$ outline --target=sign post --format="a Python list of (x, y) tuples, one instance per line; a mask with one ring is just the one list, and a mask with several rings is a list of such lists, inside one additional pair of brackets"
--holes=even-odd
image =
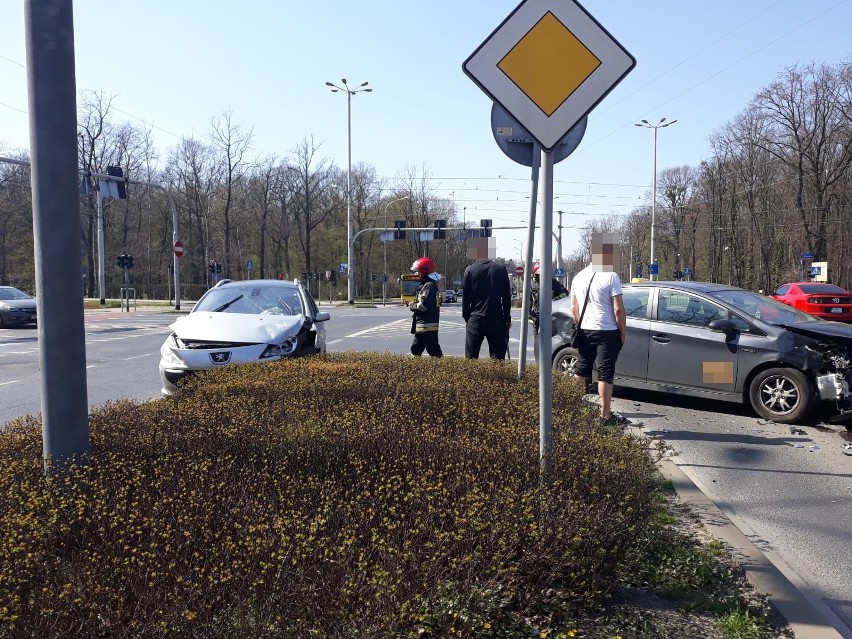
[[(539, 163), (536, 157), (540, 148), (544, 198), (541, 226), (541, 282), (547, 283), (552, 279), (551, 252), (554, 150), (563, 138), (635, 67), (636, 61), (576, 0), (524, 0), (463, 63), (463, 71), (497, 104), (529, 134), (533, 142), (533, 181), (537, 185)], [(551, 411), (552, 396), (551, 343), (549, 339), (540, 339), (538, 345), (539, 370), (540, 466), (542, 479), (546, 476), (548, 458), (552, 450)], [(540, 298), (540, 336), (552, 335), (551, 297), (543, 294)], [(530, 234), (534, 225), (536, 190), (532, 192)], [(531, 240), (526, 249), (531, 260)]]

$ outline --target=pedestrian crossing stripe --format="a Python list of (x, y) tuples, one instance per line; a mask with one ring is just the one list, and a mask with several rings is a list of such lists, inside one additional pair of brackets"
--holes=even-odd
[[(369, 337), (410, 334), (411, 326), (411, 319), (404, 319), (396, 320), (392, 322), (360, 331), (346, 336), (345, 339), (360, 337)], [(440, 325), (439, 334), (446, 332), (462, 332), (466, 330), (466, 326), (464, 322), (441, 321)]]

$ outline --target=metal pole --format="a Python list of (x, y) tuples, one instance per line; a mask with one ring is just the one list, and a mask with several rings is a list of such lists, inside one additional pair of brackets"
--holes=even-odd
[[(539, 378), (540, 444), (540, 480), (544, 483), (548, 470), (548, 460), (552, 452), (552, 371), (551, 367), (552, 347), (551, 341), (552, 325), (552, 295), (548, 294), (552, 277), (551, 259), (542, 259), (540, 266), (540, 280), (542, 293), (539, 297), (539, 338), (538, 342)], [(541, 154), (544, 177), (543, 194), (543, 216), (540, 229), (541, 237), (542, 256), (551, 256), (553, 201), (553, 169), (554, 165), (552, 152), (543, 151)]]
[(83, 460), (89, 451), (88, 413), (85, 338), (80, 271), (79, 217), (71, 212), (78, 210), (77, 128), (73, 9), (71, 1), (27, 0), (25, 4), (25, 20), (32, 190), (35, 272), (36, 276), (43, 449), (46, 473)]
[(351, 97), (352, 93), (347, 88), (347, 127), (348, 149), (347, 182), (347, 211), (348, 265), (347, 271), (348, 283), (348, 304), (354, 304), (354, 275), (353, 252), (353, 233), (351, 211)]
[[(655, 214), (656, 204), (657, 182), (657, 137), (658, 127), (653, 127), (654, 131), (653, 166), (653, 179), (652, 202), (651, 238), (650, 251), (650, 264), (656, 264), (655, 257)], [(654, 281), (659, 277), (654, 274), (649, 274), (650, 281)]]
[[(563, 211), (558, 210), (559, 218), (557, 247), (557, 268), (564, 270), (564, 265), (562, 251), (562, 217)], [(563, 286), (566, 284), (567, 274), (561, 276), (560, 280)]]
[(97, 215), (98, 268), (99, 297), (101, 305), (105, 305), (105, 257), (104, 234), (103, 209), (103, 199), (100, 192), (100, 184), (96, 193), (97, 203), (96, 207)]
[(527, 240), (522, 292), (522, 307), (519, 331), (520, 337), (518, 363), (518, 377), (522, 376), (525, 370), (528, 338), (528, 325), (530, 298), (531, 274), (536, 218), (536, 208), (539, 185), (539, 167), (541, 154), (539, 145), (534, 142), (532, 155), (530, 208), (527, 231)]

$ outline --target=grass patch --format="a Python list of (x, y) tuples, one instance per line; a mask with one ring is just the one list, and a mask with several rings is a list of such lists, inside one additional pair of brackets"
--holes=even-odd
[(537, 370), (532, 369), (519, 381), (513, 365), (489, 360), (425, 359), (363, 353), (349, 353), (257, 365), (233, 366), (195, 376), (173, 397), (148, 403), (120, 402), (100, 407), (90, 417), (91, 452), (87, 464), (47, 481), (42, 473), (41, 429), (34, 417), (13, 421), (0, 436), (0, 637), (432, 637), (613, 637), (642, 619), (615, 604), (640, 586), (674, 597), (693, 610), (709, 603), (701, 594), (732, 583), (711, 556), (680, 538), (653, 461), (639, 440), (600, 430), (578, 386), (557, 378), (553, 392), (554, 450), (546, 483), (539, 478)]

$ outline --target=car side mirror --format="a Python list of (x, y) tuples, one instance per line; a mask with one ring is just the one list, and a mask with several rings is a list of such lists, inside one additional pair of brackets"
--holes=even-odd
[(325, 311), (319, 311), (314, 318), (316, 322), (322, 322), (330, 320), (331, 317), (329, 313)]
[(726, 334), (731, 334), (737, 331), (732, 321), (728, 319), (717, 319), (710, 322), (708, 327), (712, 330), (724, 332)]

